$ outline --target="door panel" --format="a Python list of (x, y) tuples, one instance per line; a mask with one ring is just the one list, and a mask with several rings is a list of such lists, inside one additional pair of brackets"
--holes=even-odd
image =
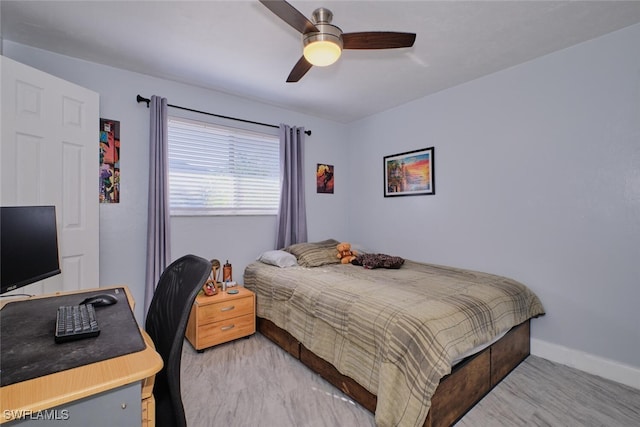
[(0, 55), (2, 76), (1, 88), (2, 92), (0, 170), (0, 201), (3, 206), (22, 205), (56, 205), (61, 274), (14, 291), (18, 293), (37, 294), (99, 286), (98, 201), (98, 152), (99, 94)]

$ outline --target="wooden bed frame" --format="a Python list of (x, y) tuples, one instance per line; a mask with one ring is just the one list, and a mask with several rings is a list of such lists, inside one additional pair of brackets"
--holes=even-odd
[[(451, 374), (443, 377), (433, 396), (430, 410), (423, 427), (450, 426), (457, 421), (530, 354), (530, 319), (514, 327), (498, 341), (485, 349), (463, 360), (454, 367)], [(257, 317), (257, 330), (285, 350), (315, 372), (370, 411), (375, 412), (377, 397), (350, 378), (339, 373), (335, 367), (310, 351), (290, 334), (267, 319)]]

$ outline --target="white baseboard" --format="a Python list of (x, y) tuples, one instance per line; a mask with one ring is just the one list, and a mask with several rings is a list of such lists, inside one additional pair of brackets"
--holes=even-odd
[(614, 381), (621, 383), (640, 390), (640, 368), (632, 366), (559, 345), (532, 338), (531, 341), (531, 354), (555, 362), (592, 374)]

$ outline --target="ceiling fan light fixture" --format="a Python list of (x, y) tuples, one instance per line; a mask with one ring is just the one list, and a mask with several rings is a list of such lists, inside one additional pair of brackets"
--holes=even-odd
[[(343, 47), (342, 32), (339, 28), (324, 21), (320, 22), (316, 21), (315, 25), (319, 31), (317, 32), (310, 32), (303, 35), (303, 54), (306, 60), (311, 64), (315, 66), (327, 66), (336, 62), (341, 55)], [(321, 10), (326, 12), (322, 16), (326, 19), (326, 13), (330, 14), (331, 12), (325, 9), (320, 9), (313, 13), (317, 13)]]
[(341, 47), (334, 42), (326, 40), (317, 41), (307, 44), (304, 48), (303, 53), (306, 60), (314, 66), (327, 66), (336, 62), (341, 55)]

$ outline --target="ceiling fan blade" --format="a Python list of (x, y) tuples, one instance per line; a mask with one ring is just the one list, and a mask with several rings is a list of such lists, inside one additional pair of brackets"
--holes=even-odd
[(308, 32), (318, 32), (317, 27), (300, 12), (287, 2), (283, 0), (259, 0), (261, 3), (277, 16), (301, 33), (304, 34)]
[(287, 79), (287, 83), (297, 82), (311, 69), (312, 65), (306, 60), (303, 55), (298, 62), (294, 66)]
[(416, 37), (415, 33), (394, 32), (357, 32), (355, 33), (345, 33), (342, 35), (343, 41), (343, 49), (384, 49), (409, 47), (413, 46)]

